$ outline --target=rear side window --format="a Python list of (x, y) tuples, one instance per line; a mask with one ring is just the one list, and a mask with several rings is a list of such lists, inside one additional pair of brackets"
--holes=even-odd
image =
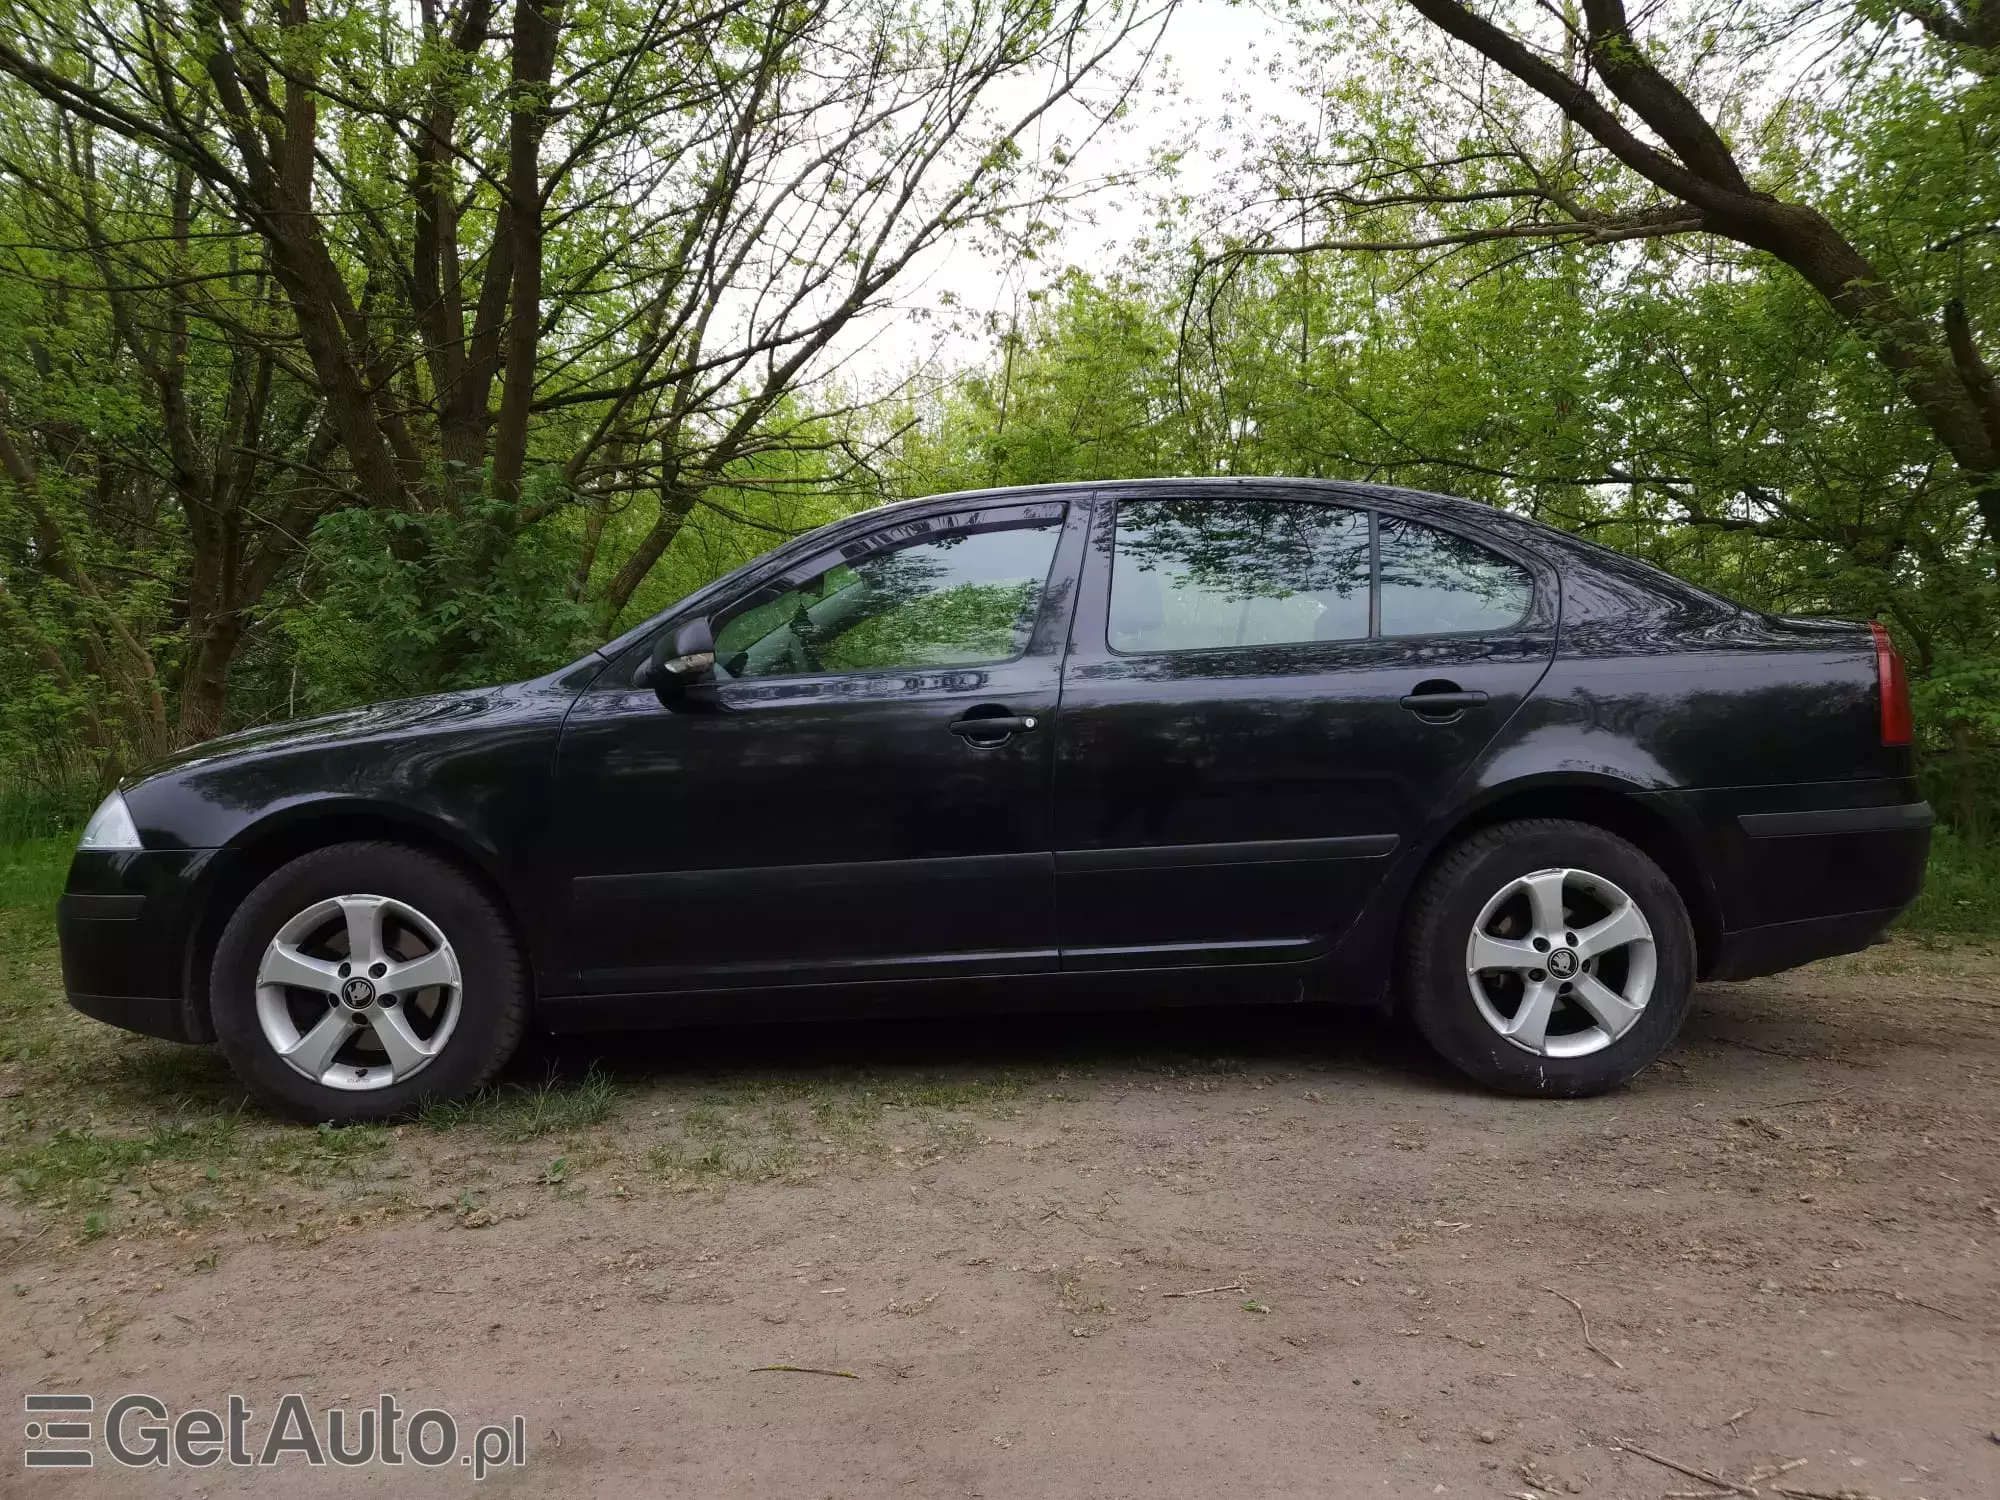
[(1280, 501), (1216, 503), (1199, 499), (1123, 502), (1118, 511), (1108, 635), (1113, 650), (1132, 653), (1361, 639), (1369, 635), (1370, 537), (1367, 511)]
[(1378, 515), (1380, 558), (1380, 630), (1386, 636), (1497, 630), (1513, 625), (1525, 615), (1532, 591), (1528, 574), (1518, 565), (1465, 538), (1400, 517)]
[(1284, 500), (1226, 501), (1193, 499), (1125, 501), (1118, 510), (1107, 636), (1113, 651), (1151, 653), (1495, 630), (1514, 625), (1525, 615), (1533, 593), (1530, 576), (1521, 566), (1461, 536), (1399, 517), (1343, 507)]

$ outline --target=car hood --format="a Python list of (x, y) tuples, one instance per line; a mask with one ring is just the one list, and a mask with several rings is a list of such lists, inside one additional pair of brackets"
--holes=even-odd
[(499, 837), (494, 829), (546, 817), (546, 787), (562, 725), (576, 697), (603, 666), (595, 659), (525, 682), (377, 703), (297, 722), (265, 726), (209, 740), (177, 752), (124, 783), (125, 796), (146, 847), (212, 849), (235, 843), (272, 819), (315, 814), (375, 815), (392, 822), (417, 822), (435, 831), (457, 829), (474, 844)]
[(524, 685), (462, 690), (371, 704), (301, 720), (286, 721), (231, 733), (196, 743), (151, 764), (125, 782), (127, 787), (169, 772), (192, 770), (212, 763), (278, 751), (302, 749), (367, 739), (431, 726), (466, 724), (493, 713), (502, 712)]
[(495, 686), (449, 691), (364, 705), (302, 720), (292, 720), (234, 732), (190, 745), (148, 765), (120, 784), (127, 789), (157, 778), (268, 755), (317, 750), (410, 735), (445, 734), (545, 717), (552, 709), (559, 714), (603, 667), (604, 659), (595, 653), (543, 677)]

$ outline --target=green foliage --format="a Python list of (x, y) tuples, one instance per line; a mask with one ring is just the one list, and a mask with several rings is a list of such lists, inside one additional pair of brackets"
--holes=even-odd
[(0, 847), (71, 831), (81, 826), (100, 796), (99, 774), (91, 757), (71, 748), (53, 753), (17, 755), (11, 759), (0, 756)]
[(894, 487), (904, 494), (927, 494), (991, 486), (1205, 471), (1213, 466), (1194, 443), (1200, 434), (1177, 403), (1175, 330), (1162, 293), (1173, 284), (1171, 272), (1149, 283), (1144, 265), (1102, 279), (1073, 269), (1036, 300), (1026, 325), (1003, 336), (986, 364), (963, 373), (945, 398), (917, 414), (923, 420), (898, 447)]
[(999, 661), (1014, 655), (1027, 635), (1039, 594), (1037, 580), (1014, 583), (962, 583), (938, 592), (922, 594), (864, 620), (827, 643), (817, 654), (823, 669), (841, 671), (904, 665), (934, 666)]
[(1993, 937), (2000, 934), (2000, 843), (1972, 844), (1946, 826), (1935, 830), (1924, 891), (1899, 925), (1916, 933)]
[(79, 746), (117, 772), (229, 727), (361, 699), (518, 677), (573, 657), (735, 561), (880, 494), (860, 407), (836, 383), (850, 326), (885, 307), (897, 278), (952, 236), (1047, 237), (1037, 209), (1075, 187), (1066, 128), (1045, 114), (1089, 81), (1121, 94), (1142, 54), (1121, 44), (1150, 20), (1144, 0), (981, 5), (880, 0), (805, 8), (777, 0), (531, 7), (501, 26), (369, 0), (310, 16), (129, 0), (87, 12), (35, 6), (0, 9), (0, 769)]
[(415, 514), (355, 509), (328, 517), (315, 532), (310, 559), (319, 583), (314, 598), (287, 612), (282, 623), (297, 674), (296, 698), (286, 706), (303, 714), (366, 701), (531, 677), (587, 653), (598, 640), (590, 610), (564, 592), (574, 564), (573, 539), (552, 527), (512, 533), (505, 525), (504, 508), (482, 499), (457, 512)]

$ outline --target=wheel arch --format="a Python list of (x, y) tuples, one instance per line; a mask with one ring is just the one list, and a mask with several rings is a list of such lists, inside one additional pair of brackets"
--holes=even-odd
[(471, 880), (494, 904), (521, 944), (531, 1006), (534, 1000), (533, 934), (512, 894), (496, 874), (485, 851), (447, 823), (418, 816), (407, 808), (343, 802), (313, 802), (285, 810), (241, 829), (226, 846), (232, 857), (222, 863), (198, 898), (197, 909), (182, 956), (185, 1011), (196, 1041), (214, 1041), (214, 1027), (210, 1012), (209, 975), (222, 932), (241, 902), (270, 874), (301, 855), (334, 844), (362, 841), (386, 841), (431, 854)]
[(1544, 777), (1495, 788), (1463, 810), (1433, 838), (1407, 889), (1414, 894), (1431, 868), (1462, 840), (1495, 824), (1526, 818), (1557, 818), (1589, 824), (1626, 839), (1659, 865), (1678, 890), (1695, 935), (1698, 977), (1709, 973), (1718, 952), (1723, 929), (1719, 898), (1702, 867), (1692, 838), (1673, 818), (1643, 797), (1646, 788), (1608, 777)]

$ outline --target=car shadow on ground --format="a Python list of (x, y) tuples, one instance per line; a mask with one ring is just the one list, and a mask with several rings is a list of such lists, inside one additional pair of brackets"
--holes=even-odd
[(1084, 1077), (1114, 1071), (1294, 1069), (1402, 1075), (1409, 1083), (1459, 1087), (1459, 1082), (1407, 1026), (1372, 1009), (1323, 1005), (1250, 1003), (1157, 1009), (974, 1014), (689, 1026), (666, 1030), (530, 1036), (499, 1081), (504, 1084), (578, 1080), (597, 1069), (624, 1087), (698, 1082), (725, 1076), (743, 1081), (866, 1076), (974, 1076), (997, 1073)]
[[(1372, 1007), (1319, 1002), (1270, 1003), (1258, 996), (1229, 1003), (1003, 1013), (966, 1009), (912, 1017), (844, 1016), (552, 1035), (534, 1026), (492, 1086), (494, 1094), (570, 1093), (589, 1080), (623, 1092), (729, 1085), (755, 1087), (945, 1080), (971, 1084), (1165, 1073), (1300, 1073), (1377, 1082), (1418, 1093), (1485, 1094), (1441, 1061), (1407, 1022)], [(1824, 1055), (1824, 1016), (1778, 1003), (1752, 985), (1703, 985), (1680, 1041), (1648, 1076), (1707, 1077), (1735, 1062), (1805, 1062)], [(237, 1085), (219, 1051), (130, 1038), (99, 1088), (109, 1084), (117, 1105), (143, 1116), (186, 1107), (262, 1114)]]

